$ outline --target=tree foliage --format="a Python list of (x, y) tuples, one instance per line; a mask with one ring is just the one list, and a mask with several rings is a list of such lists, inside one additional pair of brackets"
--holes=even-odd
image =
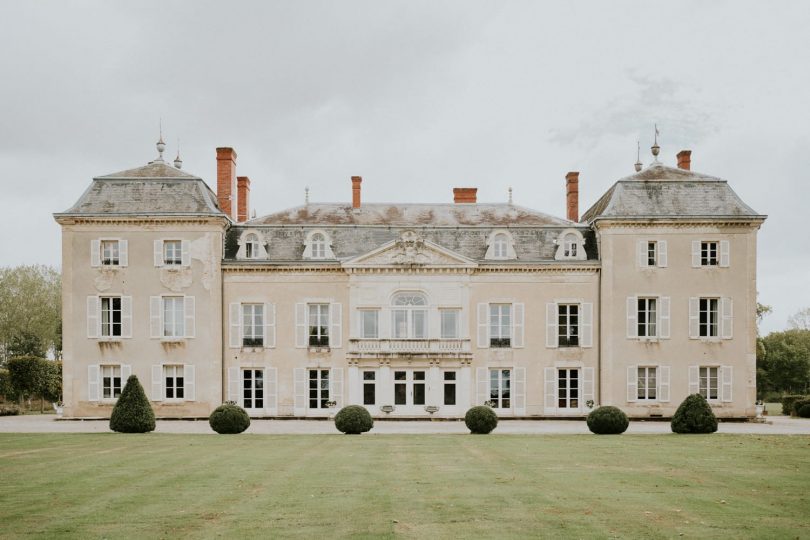
[(130, 375), (113, 409), (110, 420), (110, 430), (122, 433), (145, 433), (153, 431), (156, 426), (154, 412), (136, 375)]
[(57, 359), (61, 353), (61, 277), (58, 271), (52, 267), (39, 265), (0, 268), (0, 364), (13, 356), (24, 355), (45, 356), (38, 354), (43, 350), (54, 350)]
[(810, 330), (810, 308), (806, 308), (799, 311), (788, 318), (788, 327), (791, 329), (806, 330)]
[(41, 400), (41, 408), (44, 407), (44, 400), (57, 401), (61, 398), (62, 367), (60, 363), (41, 358), (27, 356), (12, 358), (8, 363), (9, 380), (13, 394), (21, 400), (38, 396)]
[(793, 329), (782, 332), (773, 332), (761, 340), (761, 350), (758, 350), (757, 363), (758, 392), (762, 395), (766, 392), (780, 392), (794, 394), (805, 394), (810, 393), (810, 330)]

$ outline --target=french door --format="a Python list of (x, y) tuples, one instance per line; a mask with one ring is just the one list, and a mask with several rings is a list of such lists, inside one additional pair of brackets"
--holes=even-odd
[(581, 400), (580, 369), (576, 368), (567, 368), (563, 369), (558, 369), (557, 376), (557, 409), (562, 412), (571, 411), (569, 412), (579, 411), (582, 405)]
[(394, 406), (407, 408), (424, 406), (426, 403), (426, 370), (401, 369), (396, 369), (393, 371), (394, 379)]

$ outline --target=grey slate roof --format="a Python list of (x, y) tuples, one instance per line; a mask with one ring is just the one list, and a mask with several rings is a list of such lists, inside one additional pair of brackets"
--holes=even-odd
[(742, 201), (725, 180), (695, 172), (654, 164), (636, 174), (619, 180), (589, 209), (582, 215), (581, 222), (589, 223), (599, 219), (622, 218), (745, 218), (758, 219), (763, 217)]

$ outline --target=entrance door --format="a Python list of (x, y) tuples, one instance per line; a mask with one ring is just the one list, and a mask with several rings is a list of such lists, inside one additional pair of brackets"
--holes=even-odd
[[(419, 407), (419, 412), (424, 412), (421, 408), (426, 404), (426, 370), (400, 369), (402, 370), (394, 370), (394, 404), (399, 410)], [(415, 408), (413, 412), (417, 412)]]
[(564, 369), (558, 369), (558, 378), (557, 383), (558, 397), (558, 401), (557, 405), (559, 412), (579, 412), (581, 408), (581, 403), (580, 370), (577, 368), (566, 368)]

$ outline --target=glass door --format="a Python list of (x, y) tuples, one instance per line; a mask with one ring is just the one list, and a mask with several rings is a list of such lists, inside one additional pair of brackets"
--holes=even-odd
[(558, 393), (558, 408), (559, 412), (579, 412), (581, 408), (580, 389), (580, 371), (577, 367), (572, 369), (558, 369), (557, 389)]
[(419, 412), (424, 412), (423, 407), (426, 402), (426, 370), (419, 370), (404, 369), (400, 370), (394, 370), (394, 403), (398, 410), (406, 412), (415, 412), (417, 409), (410, 411), (406, 409), (418, 407)]

